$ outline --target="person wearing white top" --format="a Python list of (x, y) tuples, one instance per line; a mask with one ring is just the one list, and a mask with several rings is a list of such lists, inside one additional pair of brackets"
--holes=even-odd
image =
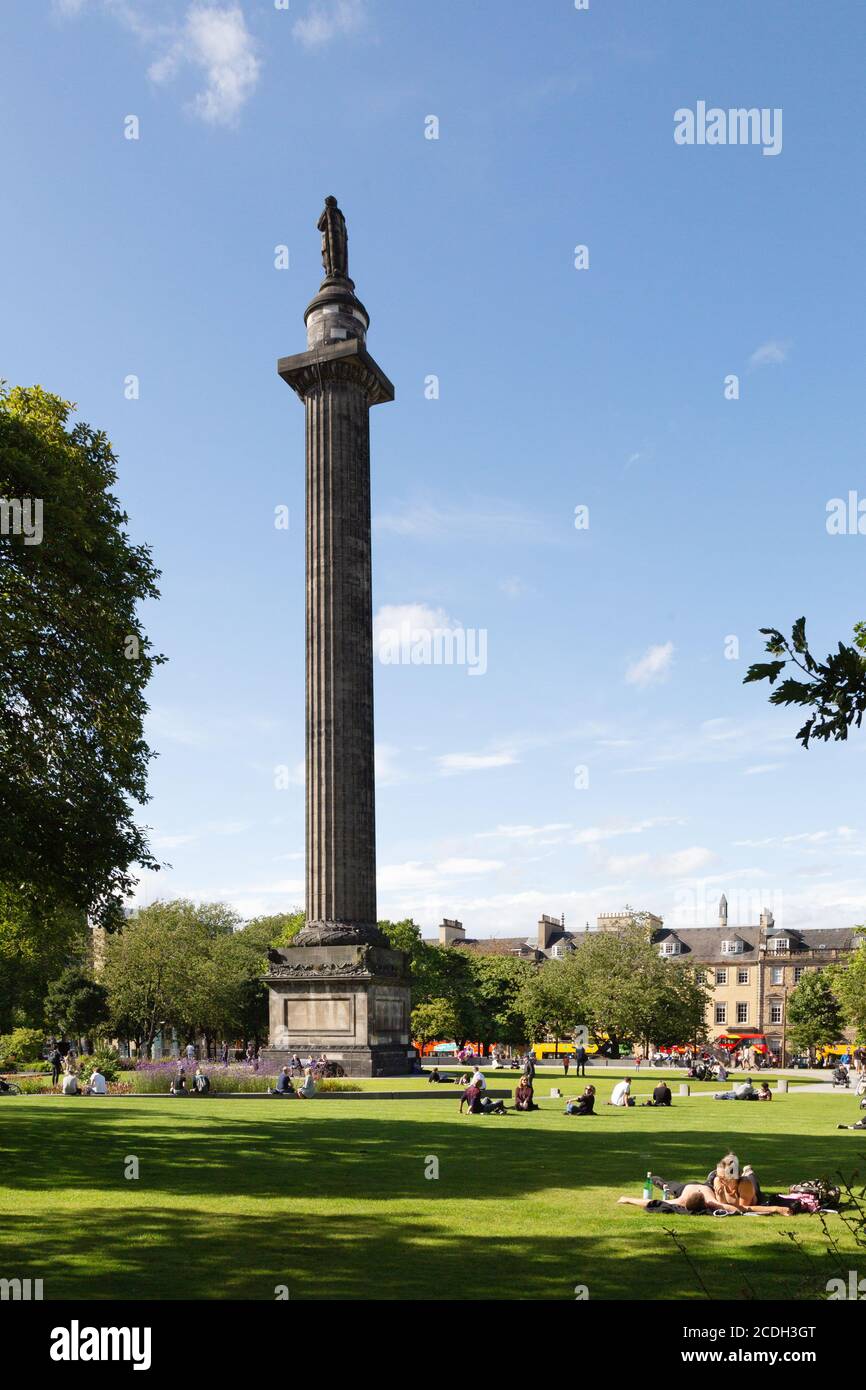
[(610, 1104), (617, 1106), (627, 1106), (630, 1096), (631, 1078), (626, 1078), (618, 1083), (613, 1089), (610, 1100)]
[(107, 1087), (106, 1080), (103, 1074), (96, 1070), (94, 1070), (89, 1080), (89, 1093), (92, 1095), (105, 1095), (107, 1092)]
[(75, 1072), (69, 1069), (63, 1077), (62, 1086), (62, 1095), (75, 1095), (79, 1094), (77, 1079)]
[(484, 1076), (480, 1069), (476, 1069), (472, 1077), (471, 1084), (476, 1085), (482, 1090), (486, 1090), (486, 1081)]

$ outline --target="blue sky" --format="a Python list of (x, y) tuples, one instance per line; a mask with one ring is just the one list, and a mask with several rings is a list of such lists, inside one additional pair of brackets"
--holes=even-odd
[[(0, 223), (0, 375), (56, 390), (114, 439), (133, 538), (153, 545), (164, 596), (145, 616), (156, 646), (171, 658), (151, 684), (152, 798), (142, 815), (170, 869), (142, 880), (140, 900), (178, 894), (231, 900), (246, 914), (293, 907), (303, 894), (303, 409), (276, 375), (276, 358), (305, 348), (302, 315), (322, 276), (316, 223), (325, 193), (336, 193), (349, 221), (351, 271), (372, 318), (368, 347), (397, 386), (396, 402), (373, 410), (374, 602), (381, 629), (404, 619), (486, 632), (488, 667), (377, 664), (379, 915), (461, 918), (471, 934), (530, 933), (540, 912), (563, 914), (573, 928), (629, 901), (685, 926), (711, 921), (724, 888), (733, 921), (755, 921), (763, 903), (788, 925), (845, 926), (865, 918), (864, 739), (804, 752), (791, 736), (801, 721), (767, 706), (765, 688), (740, 683), (762, 648), (757, 629), (807, 615), (813, 644), (823, 653), (863, 617), (864, 535), (828, 536), (827, 501), (865, 490), (861, 100), (866, 10), (860, 1), (731, 0), (723, 6), (640, 0), (454, 0), (291, 0), (291, 4), (128, 0), (7, 0), (0, 12), (0, 79), (6, 208)], [(675, 144), (675, 110), (707, 106), (782, 109), (783, 149)], [(589, 269), (574, 269), (575, 246), (589, 247)], [(739, 400), (724, 398), (727, 375), (739, 376)], [(575, 529), (575, 507), (589, 507), (589, 529)], [(289, 247), (289, 270), (274, 268), (277, 246)], [(123, 137), (128, 115), (139, 118), (139, 140)], [(139, 399), (124, 398), (127, 376), (139, 377)], [(439, 118), (439, 139), (425, 139), (427, 117)], [(278, 506), (290, 510), (288, 530), (273, 525)]]

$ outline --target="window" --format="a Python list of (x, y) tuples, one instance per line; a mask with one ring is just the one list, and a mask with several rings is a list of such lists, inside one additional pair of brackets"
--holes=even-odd
[(781, 985), (784, 981), (784, 969), (781, 967), (773, 967), (771, 973), (771, 983), (774, 985)]
[(662, 945), (660, 954), (667, 956), (676, 955), (680, 953), (680, 943), (677, 941), (665, 941)]
[(738, 1025), (748, 1024), (748, 1003), (744, 1002), (738, 1002), (736, 1006), (737, 1019), (736, 1020)]
[(718, 1025), (725, 1025), (727, 1022), (727, 1004), (715, 1004), (715, 1023)]
[(736, 954), (740, 952), (742, 948), (742, 942), (738, 939), (727, 939), (722, 941), (722, 954)]
[(737, 983), (740, 985), (747, 985), (749, 982), (749, 972), (748, 968), (739, 968), (737, 975)]
[(801, 966), (794, 967), (794, 983), (799, 983), (805, 972), (805, 967)]
[(782, 1006), (781, 1002), (770, 1002), (770, 1022), (774, 1025), (780, 1025), (782, 1022)]
[(722, 986), (727, 984), (727, 969), (721, 968), (716, 970), (715, 975), (715, 982), (717, 986)]
[(790, 941), (786, 938), (775, 938), (772, 943), (772, 948), (773, 952), (778, 953), (788, 952), (790, 948)]

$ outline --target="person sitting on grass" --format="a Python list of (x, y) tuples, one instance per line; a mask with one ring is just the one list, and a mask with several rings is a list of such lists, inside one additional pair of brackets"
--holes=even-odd
[(772, 1094), (768, 1081), (764, 1081), (760, 1083), (757, 1095), (757, 1099), (760, 1101), (772, 1101)]
[(515, 1110), (526, 1112), (538, 1108), (533, 1099), (534, 1091), (531, 1078), (523, 1075), (515, 1091)]
[(268, 1088), (268, 1093), (281, 1096), (288, 1096), (295, 1097), (295, 1091), (291, 1083), (291, 1071), (289, 1065), (285, 1065), (277, 1076), (274, 1089)]
[(477, 1114), (481, 1113), (481, 1088), (471, 1082), (464, 1090), (462, 1094), (458, 1113), (462, 1114), (464, 1105), (468, 1107), (467, 1113), (472, 1114)]
[(428, 1084), (440, 1084), (443, 1079), (439, 1071), (438, 1067), (434, 1066), (428, 1076)]
[(188, 1095), (188, 1090), (186, 1084), (186, 1077), (184, 1068), (180, 1066), (170, 1088), (170, 1094), (175, 1095)]
[(316, 1082), (312, 1071), (312, 1067), (306, 1067), (303, 1081), (295, 1093), (297, 1097), (306, 1099), (311, 1098), (316, 1094)]
[(80, 1093), (76, 1073), (71, 1068), (65, 1072), (61, 1086), (61, 1094), (66, 1095), (79, 1095)]
[(613, 1089), (608, 1104), (619, 1107), (634, 1106), (635, 1102), (631, 1095), (631, 1078), (627, 1077), (619, 1082)]
[(201, 1067), (197, 1065), (193, 1080), (193, 1090), (196, 1095), (206, 1095), (210, 1090), (210, 1081), (208, 1076), (202, 1072)]
[(86, 1093), (90, 1095), (107, 1095), (107, 1085), (105, 1076), (95, 1067), (89, 1079)]
[(581, 1096), (567, 1099), (564, 1111), (567, 1115), (581, 1116), (594, 1114), (595, 1098), (595, 1089), (594, 1085), (588, 1085)]
[(644, 1102), (645, 1106), (663, 1106), (670, 1107), (672, 1100), (672, 1094), (670, 1089), (665, 1080), (661, 1079), (656, 1085), (652, 1093), (652, 1098)]

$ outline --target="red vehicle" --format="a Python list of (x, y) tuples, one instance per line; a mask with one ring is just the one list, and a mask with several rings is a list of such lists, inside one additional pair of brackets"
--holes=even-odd
[(736, 1028), (732, 1027), (725, 1033), (714, 1039), (713, 1046), (723, 1048), (729, 1052), (733, 1052), (743, 1047), (750, 1048), (754, 1047), (757, 1052), (765, 1054), (769, 1051), (765, 1035), (761, 1032), (745, 1028)]

